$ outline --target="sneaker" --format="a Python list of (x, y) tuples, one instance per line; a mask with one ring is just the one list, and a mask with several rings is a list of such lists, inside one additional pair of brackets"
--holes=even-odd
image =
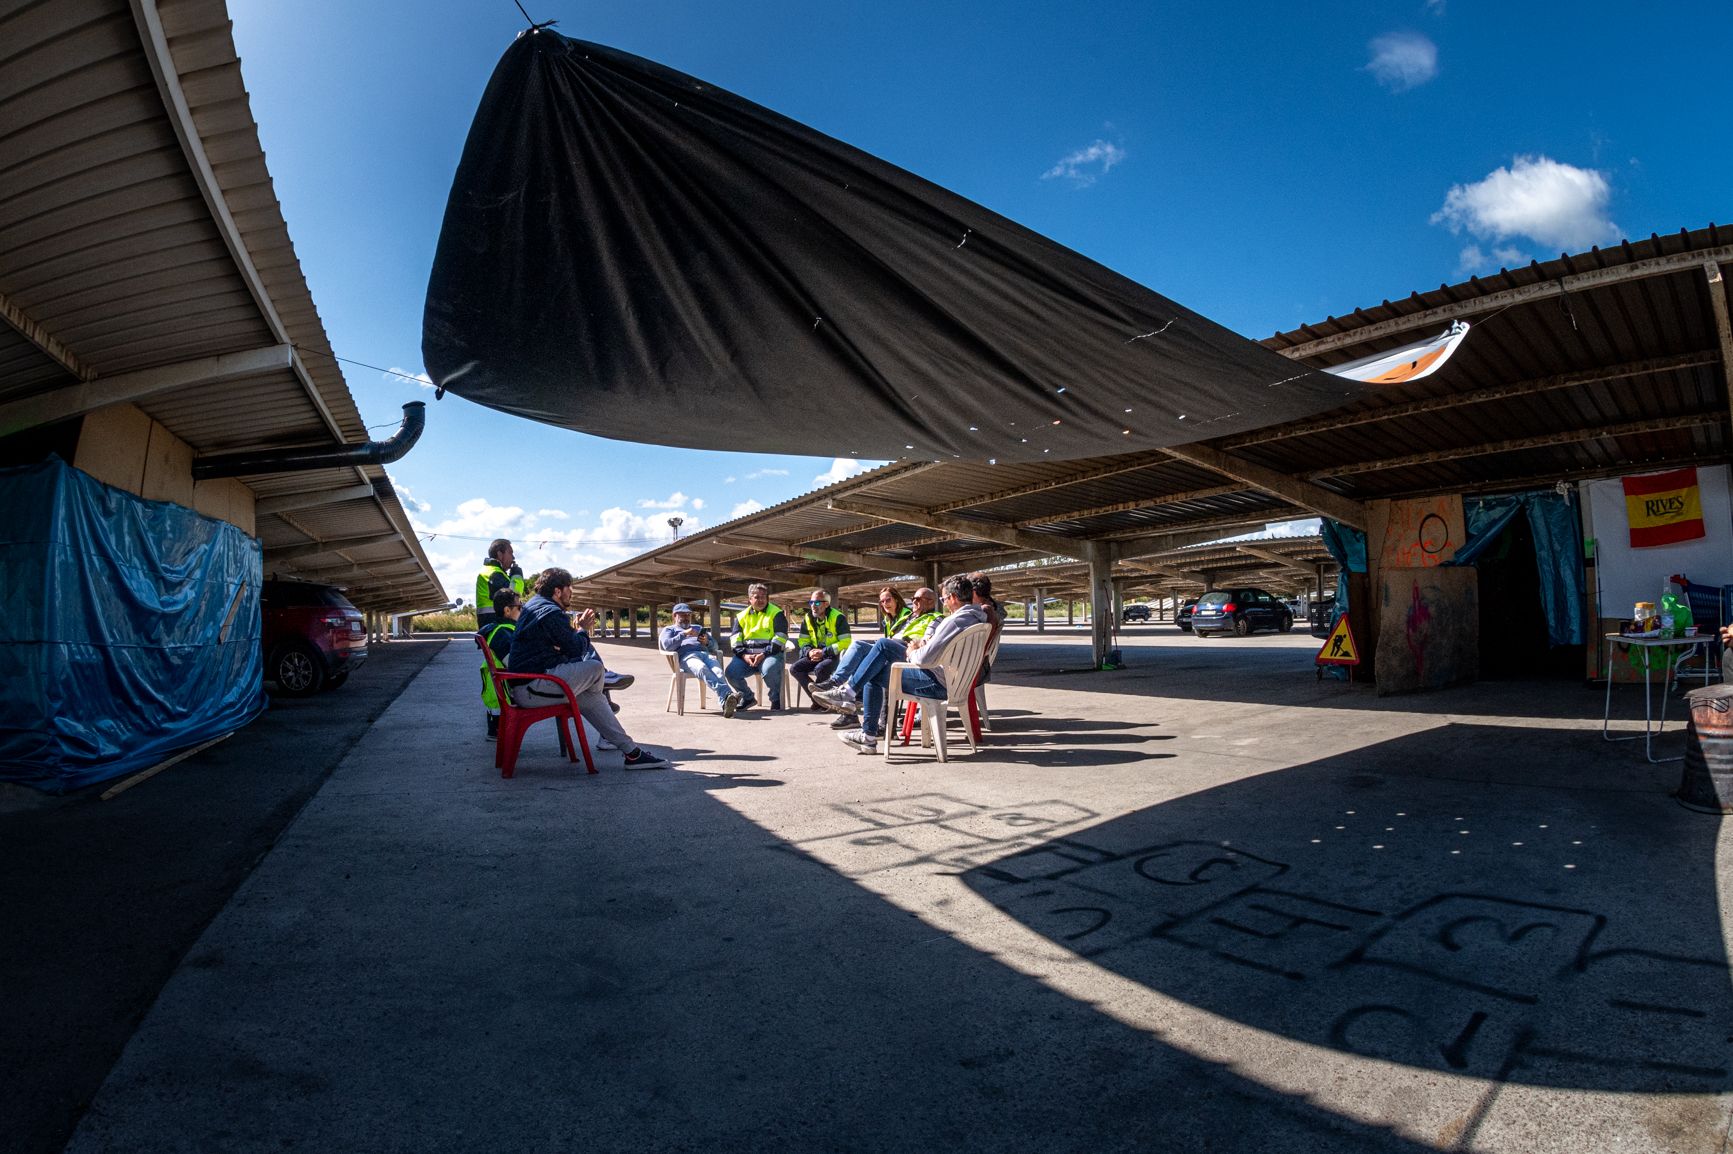
[(877, 752), (878, 744), (876, 737), (867, 734), (862, 730), (856, 729), (839, 735), (841, 740), (861, 753), (873, 754)]
[(809, 703), (809, 709), (814, 712), (827, 712), (826, 707), (814, 700)]
[(834, 717), (830, 724), (830, 728), (838, 730), (852, 729), (858, 727), (858, 720), (853, 714), (841, 713)]
[(722, 713), (725, 718), (732, 718), (745, 701), (743, 695), (738, 693), (729, 693), (722, 701)]
[(859, 712), (859, 702), (851, 687), (843, 685), (833, 689), (817, 691), (813, 694), (814, 700), (825, 708), (833, 712)]
[(669, 768), (670, 764), (667, 760), (659, 757), (641, 748), (635, 748), (624, 755), (624, 767), (631, 770), (642, 769), (656, 769)]
[(630, 687), (635, 681), (634, 675), (614, 672), (608, 669), (604, 676), (604, 688), (608, 690), (625, 689)]

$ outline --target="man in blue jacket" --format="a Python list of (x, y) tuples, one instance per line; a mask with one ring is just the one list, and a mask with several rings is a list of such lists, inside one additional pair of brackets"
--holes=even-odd
[(673, 606), (671, 613), (673, 623), (662, 628), (658, 644), (662, 651), (674, 654), (677, 662), (685, 672), (702, 680), (718, 696), (724, 717), (732, 718), (743, 702), (743, 695), (730, 687), (725, 679), (720, 662), (714, 651), (709, 631), (693, 623), (693, 611), (689, 605), (682, 603)]
[[(509, 669), (515, 673), (548, 674), (567, 682), (577, 700), (580, 713), (606, 741), (624, 751), (626, 769), (667, 768), (668, 762), (640, 748), (619, 724), (603, 693), (606, 670), (583, 628), (595, 619), (595, 610), (586, 608), (579, 617), (579, 629), (574, 629), (568, 614), (572, 576), (567, 570), (555, 568), (544, 571), (536, 593), (521, 610), (509, 658)], [(530, 682), (513, 682), (511, 692), (515, 704), (531, 707), (565, 700), (557, 687)]]

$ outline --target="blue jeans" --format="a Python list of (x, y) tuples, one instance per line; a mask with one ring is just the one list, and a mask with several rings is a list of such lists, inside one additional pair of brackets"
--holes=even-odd
[(726, 680), (731, 688), (742, 695), (748, 707), (757, 705), (756, 698), (747, 685), (747, 680), (756, 673), (762, 674), (770, 707), (774, 710), (782, 710), (783, 655), (775, 653), (767, 653), (756, 668), (747, 664), (742, 656), (734, 656), (727, 665)]
[(849, 681), (853, 672), (871, 649), (878, 639), (872, 642), (858, 640), (843, 653), (836, 666), (829, 676), (830, 680), (838, 685)]
[[(862, 652), (846, 676), (848, 684), (864, 702), (864, 685), (876, 678), (881, 686), (885, 685), (889, 664), (907, 660), (907, 647), (901, 640), (893, 638), (880, 638), (868, 644), (857, 643), (851, 647), (846, 657), (853, 659), (856, 649)], [(832, 679), (840, 680), (844, 678), (843, 667), (839, 665), (839, 669)]]
[(724, 678), (718, 657), (708, 651), (693, 646), (681, 648), (676, 655), (678, 662), (685, 672), (702, 680), (720, 698), (726, 697), (731, 690)]
[[(867, 736), (877, 738), (883, 731), (890, 667), (893, 663), (903, 660), (904, 646), (894, 639), (882, 639), (873, 645), (874, 655), (864, 660), (851, 683), (860, 699), (861, 707), (862, 730)], [(922, 669), (905, 669), (902, 675), (902, 688), (906, 695), (941, 700), (946, 697), (946, 688), (929, 672)]]

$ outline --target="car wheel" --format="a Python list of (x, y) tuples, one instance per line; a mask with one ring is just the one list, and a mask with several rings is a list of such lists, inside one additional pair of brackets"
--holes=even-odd
[(1294, 619), (1290, 614), (1283, 618), (1278, 630), (1285, 634), (1291, 631), (1294, 623)]
[(1233, 623), (1233, 630), (1236, 635), (1240, 637), (1245, 637), (1250, 635), (1253, 631), (1252, 625), (1248, 618), (1244, 616), (1236, 617)]
[(326, 681), (324, 666), (316, 651), (304, 644), (291, 644), (277, 651), (266, 671), (267, 675), (277, 682), (280, 691), (287, 696), (296, 697), (308, 696), (317, 693)]

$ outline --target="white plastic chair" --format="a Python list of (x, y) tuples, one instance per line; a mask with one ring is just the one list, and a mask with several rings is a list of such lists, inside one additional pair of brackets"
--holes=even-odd
[(701, 711), (707, 708), (707, 699), (708, 687), (703, 678), (695, 676), (684, 669), (675, 653), (663, 652), (671, 671), (668, 701), (664, 712), (673, 710), (680, 716), (684, 717), (686, 681), (695, 680), (698, 684), (698, 707)]
[(985, 654), (992, 626), (984, 622), (966, 628), (946, 646), (938, 662), (948, 694), (944, 701), (903, 693), (902, 671), (921, 667), (909, 662), (892, 663), (888, 677), (885, 733), (881, 735), (885, 758), (889, 758), (900, 725), (901, 705), (911, 701), (918, 705), (923, 748), (935, 747), (939, 762), (947, 761), (947, 731), (950, 711), (955, 708), (961, 715), (965, 736), (973, 752), (978, 750), (966, 713), (974, 682)]
[[(985, 692), (987, 683), (983, 682), (975, 687), (977, 714), (982, 732), (989, 732), (991, 727)], [(996, 664), (998, 653), (1004, 634), (1003, 626), (993, 639), (986, 652), (985, 665), (990, 667)]]

